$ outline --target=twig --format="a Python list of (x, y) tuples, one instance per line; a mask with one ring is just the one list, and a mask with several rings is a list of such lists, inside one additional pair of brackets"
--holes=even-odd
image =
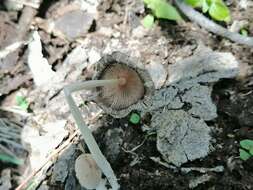
[[(26, 35), (28, 30), (30, 29), (30, 25), (34, 17), (37, 13), (37, 9), (33, 8), (29, 6), (25, 6), (19, 19), (18, 26), (18, 31), (19, 31), (17, 36), (13, 40), (13, 42), (20, 41), (22, 41)], [(38, 4), (38, 8), (39, 7), (42, 1), (40, 0), (39, 0)]]
[(36, 170), (31, 173), (15, 190), (20, 190), (24, 189), (27, 185), (28, 182), (43, 168), (47, 163), (55, 158), (58, 153), (59, 153), (70, 144), (73, 138), (77, 135), (78, 131), (75, 131), (61, 146), (51, 153), (41, 166)]
[(129, 165), (132, 167), (133, 166), (140, 162), (140, 159), (138, 154), (131, 150), (126, 150), (123, 146), (121, 149), (125, 152), (129, 154), (133, 155), (134, 159), (131, 161)]
[(8, 149), (2, 145), (0, 143), (0, 148), (1, 152), (3, 152), (11, 156), (16, 158), (16, 155)]
[(38, 3), (32, 2), (28, 2), (25, 0), (8, 0), (10, 1), (22, 4), (26, 6), (32, 7), (33, 8), (38, 9), (40, 5), (38, 1)]
[(0, 110), (4, 111), (9, 112), (20, 115), (24, 117), (27, 117), (33, 115), (22, 110), (16, 109), (12, 107), (0, 107)]
[(207, 30), (221, 36), (229, 39), (234, 42), (252, 47), (253, 47), (253, 37), (247, 37), (243, 36), (238, 33), (232, 32), (221, 26), (212, 21), (207, 18), (202, 14), (195, 10), (191, 7), (187, 5), (181, 0), (173, 0), (175, 1), (175, 3), (182, 13), (184, 13), (191, 21), (196, 23)]
[(162, 161), (161, 160), (159, 157), (150, 157), (151, 160), (169, 169), (171, 169), (175, 171), (179, 170), (177, 168), (177, 167), (174, 166)]
[(0, 142), (4, 142), (5, 143), (10, 144), (15, 147), (21, 149), (26, 150), (22, 145), (15, 142), (13, 140), (5, 139), (0, 136)]
[(89, 123), (94, 123), (95, 121), (96, 120), (97, 120), (102, 113), (103, 112), (101, 109), (100, 111), (97, 111), (99, 112), (95, 114), (95, 115), (90, 118), (88, 118)]
[(15, 125), (10, 127), (9, 127), (11, 124), (11, 122), (9, 122), (4, 119), (0, 118), (0, 142), (3, 142), (7, 144), (10, 144), (15, 147), (21, 149), (25, 149), (22, 145), (14, 141), (19, 141), (20, 139), (20, 137), (21, 129), (17, 129)]
[(224, 170), (224, 166), (217, 166), (212, 168), (196, 167), (192, 167), (186, 168), (184, 167), (180, 168), (181, 172), (185, 173), (184, 174), (188, 173), (192, 171), (196, 171), (200, 173), (215, 172), (219, 172), (217, 173), (225, 171)]
[(18, 134), (15, 136), (19, 136), (21, 132), (22, 128), (18, 127), (19, 126), (15, 123), (12, 122), (14, 121), (8, 121), (8, 120), (4, 118), (0, 118), (0, 132), (6, 133), (9, 134), (9, 133), (13, 133)]
[(142, 145), (146, 142), (147, 138), (146, 136), (145, 139), (138, 145), (130, 150), (125, 150), (127, 149), (121, 148), (127, 153), (132, 153), (138, 149), (142, 146), (144, 146)]
[[(21, 46), (27, 44), (27, 42), (25, 41), (23, 41), (26, 34), (30, 27), (30, 25), (34, 17), (37, 13), (37, 10), (34, 8), (32, 8), (31, 4), (23, 1), (23, 0), (21, 2), (17, 0), (11, 0), (14, 2), (21, 3), (28, 6), (25, 6), (19, 19), (18, 26), (17, 31), (18, 29), (18, 35), (12, 39), (11, 44), (5, 48), (5, 49), (0, 52), (0, 58), (4, 58), (6, 56), (10, 53), (16, 50)], [(38, 2), (36, 8), (40, 8), (39, 7), (41, 3), (41, 0), (39, 1)]]
[(13, 52), (15, 51), (21, 46), (25, 44), (27, 44), (27, 42), (23, 41), (19, 41), (14, 43), (10, 45), (9, 45), (2, 50), (0, 52), (0, 59), (1, 59), (5, 58), (8, 54)]
[(0, 133), (1, 131), (0, 136), (0, 142), (3, 138), (11, 140), (20, 140), (20, 134), (16, 134), (11, 132), (11, 133), (12, 134), (8, 133), (8, 130), (4, 130), (0, 129)]
[(36, 14), (37, 12), (37, 10), (31, 7), (27, 7), (27, 6), (23, 9), (22, 14), (19, 20), (18, 25), (18, 29), (19, 31), (18, 36), (17, 36), (15, 41), (18, 41), (23, 40), (23, 39), (25, 36), (30, 27), (29, 27), (32, 21), (32, 20)]

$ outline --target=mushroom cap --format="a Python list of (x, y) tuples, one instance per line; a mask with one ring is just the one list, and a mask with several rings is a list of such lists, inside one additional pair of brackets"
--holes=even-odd
[(95, 70), (97, 71), (93, 78), (94, 80), (107, 79), (111, 79), (116, 78), (120, 79), (118, 85), (95, 88), (99, 95), (94, 101), (106, 112), (116, 118), (121, 118), (127, 116), (131, 111), (136, 110), (141, 110), (146, 109), (148, 103), (150, 99), (154, 92), (154, 84), (149, 74), (145, 69), (144, 65), (139, 63), (136, 59), (132, 59), (127, 55), (123, 53), (119, 52), (113, 52), (112, 54), (108, 54), (103, 56), (95, 65)]
[(102, 173), (100, 169), (98, 167), (96, 163), (92, 157), (91, 154), (82, 154), (76, 159), (75, 164), (75, 168), (76, 176), (80, 184), (87, 189), (95, 189), (98, 185), (102, 179)]
[(126, 108), (135, 103), (139, 100), (144, 96), (144, 91), (145, 91), (143, 82), (138, 74), (134, 69), (127, 66), (128, 65), (119, 64), (115, 63), (117, 64), (112, 64), (107, 66), (105, 70), (102, 73), (100, 79), (104, 80), (113, 79), (123, 79), (124, 82), (107, 86), (101, 87), (100, 88), (100, 97), (99, 95), (100, 101), (101, 101), (107, 106), (113, 108), (111, 109), (120, 110)]

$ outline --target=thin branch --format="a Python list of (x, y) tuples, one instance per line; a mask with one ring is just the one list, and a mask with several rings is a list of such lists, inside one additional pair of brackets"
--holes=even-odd
[[(30, 26), (31, 24), (33, 19), (37, 13), (38, 11), (37, 9), (33, 8), (30, 6), (25, 6), (22, 11), (22, 13), (19, 19), (18, 24), (18, 35), (14, 38), (13, 39), (13, 43), (19, 41), (23, 41), (23, 40), (27, 34), (28, 30), (29, 32)], [(40, 7), (40, 5), (42, 2), (42, 0), (39, 0), (38, 3), (38, 7)]]
[(3, 59), (4, 58), (9, 54), (15, 51), (20, 47), (25, 44), (27, 44), (27, 42), (23, 41), (20, 41), (16, 42), (12, 43), (14, 44), (9, 45), (2, 50), (0, 50), (0, 59)]
[(182, 13), (186, 15), (191, 21), (196, 23), (207, 30), (221, 36), (229, 39), (234, 42), (252, 47), (253, 47), (253, 37), (247, 37), (243, 36), (238, 33), (233, 32), (229, 31), (225, 28), (219, 25), (205, 17), (205, 16), (184, 3), (183, 0), (173, 0), (176, 2), (175, 3)]
[(40, 2), (30, 2), (23, 0), (9, 0), (16, 3), (24, 4), (23, 5), (37, 9), (39, 8), (40, 4)]
[(1, 144), (0, 145), (0, 151), (5, 153), (6, 154), (7, 154), (13, 157), (17, 158), (17, 156), (11, 151)]
[(0, 107), (0, 110), (4, 111), (9, 112), (20, 115), (20, 116), (27, 117), (31, 116), (33, 114), (28, 113), (23, 110), (19, 109), (17, 109), (14, 107)]
[(5, 139), (0, 136), (0, 142), (4, 142), (5, 143), (13, 146), (14, 147), (18, 148), (19, 149), (26, 150), (22, 145), (15, 142), (13, 140)]
[(146, 142), (147, 138), (146, 136), (145, 139), (138, 145), (130, 150), (128, 150), (121, 148), (127, 153), (132, 153), (138, 149), (142, 146), (144, 146), (142, 145)]

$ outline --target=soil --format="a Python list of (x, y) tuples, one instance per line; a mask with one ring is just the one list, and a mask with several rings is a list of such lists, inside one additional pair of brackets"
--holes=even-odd
[[(143, 47), (143, 59), (147, 61), (151, 54), (157, 56), (167, 64), (172, 64), (177, 57), (183, 58), (191, 55), (196, 47), (197, 41), (201, 40), (207, 46), (216, 51), (231, 52), (239, 60), (241, 72), (239, 77), (235, 79), (225, 79), (215, 84), (212, 96), (213, 100), (217, 106), (218, 117), (208, 123), (212, 130), (214, 150), (205, 158), (184, 164), (180, 167), (198, 167), (213, 168), (217, 166), (224, 166), (224, 172), (206, 172), (211, 178), (205, 183), (199, 185), (194, 189), (201, 190), (253, 190), (253, 157), (243, 162), (239, 157), (239, 142), (244, 139), (253, 139), (253, 76), (252, 72), (253, 58), (253, 49), (245, 46), (235, 44), (208, 32), (192, 23), (188, 22), (182, 26), (172, 22), (162, 20), (157, 22), (158, 26), (150, 33), (151, 40), (147, 42), (155, 41), (161, 36), (169, 39), (164, 46), (168, 49), (153, 52), (154, 48), (152, 45), (150, 52), (144, 52), (148, 47)], [(142, 130), (143, 125), (149, 126), (152, 115), (147, 115), (136, 125), (129, 123), (129, 117), (117, 119), (104, 115), (98, 121), (101, 126), (93, 133), (102, 151), (111, 164), (118, 178), (122, 190), (151, 190), (155, 189), (166, 190), (171, 189), (184, 190), (189, 189), (189, 182), (204, 174), (194, 171), (185, 174), (177, 167), (168, 168), (159, 163), (153, 161), (150, 157), (161, 157), (156, 147), (156, 134), (148, 134)], [(116, 27), (126, 39), (129, 34), (129, 28), (124, 30), (125, 12), (130, 5), (134, 5), (137, 11), (133, 12), (131, 27), (138, 25), (138, 20), (145, 15), (142, 6), (137, 6), (139, 1), (131, 0), (127, 1), (111, 0), (102, 2), (98, 9), (99, 15), (86, 37), (98, 48), (106, 48), (104, 42), (109, 37), (101, 37), (96, 31), (106, 26), (110, 28)], [(4, 63), (0, 63), (0, 103), (4, 103), (12, 94), (21, 89), (26, 89), (29, 93), (36, 88), (32, 81), (30, 72), (27, 63), (27, 46), (22, 46), (15, 55), (16, 65), (10, 58), (6, 58)], [(41, 37), (45, 56), (55, 71), (60, 70), (63, 66), (63, 62), (72, 49), (77, 46), (77, 42), (63, 40), (57, 35), (48, 33), (37, 25)], [(1, 2), (0, 27), (4, 29), (0, 33), (0, 47), (3, 48), (9, 39), (8, 35), (14, 35), (13, 26), (17, 25), (17, 13), (5, 9)], [(239, 1), (232, 0), (227, 2), (231, 11), (233, 20), (252, 20), (253, 8), (249, 7), (239, 12)], [(70, 3), (66, 0), (48, 2), (44, 1), (36, 16), (44, 19), (52, 17), (55, 3), (61, 4)], [(39, 190), (45, 187), (49, 189), (81, 189), (77, 183), (75, 188), (67, 186), (66, 182), (56, 185), (51, 183), (52, 169), (48, 169), (46, 178), (40, 183)], [(14, 176), (21, 175), (25, 167), (18, 168), (10, 164), (0, 163), (0, 173), (5, 169), (11, 169), (13, 186), (9, 189), (14, 189), (19, 182)], [(115, 131), (119, 138), (114, 139), (117, 147), (119, 143), (119, 151), (111, 152), (113, 148), (108, 147), (109, 140), (106, 135), (108, 131)], [(36, 113), (37, 107), (47, 107), (50, 101), (43, 102), (39, 99), (30, 104), (30, 112)], [(89, 79), (91, 75), (89, 69), (84, 69), (80, 72), (85, 76), (77, 78)], [(249, 35), (253, 35), (253, 22), (249, 22)], [(66, 77), (66, 82), (71, 81), (73, 68)], [(10, 118), (11, 116), (5, 112), (0, 111), (1, 117)], [(69, 113), (60, 114), (56, 117), (66, 117)], [(30, 121), (22, 119), (23, 126)], [(138, 146), (142, 145), (134, 151), (129, 151)], [(146, 41), (145, 37), (139, 41)], [(55, 93), (52, 98), (59, 95)], [(69, 131), (73, 130), (73, 124)], [(73, 183), (78, 182), (74, 178)], [(3, 27), (8, 23), (8, 27)], [(165, 50), (169, 54), (164, 54)], [(77, 138), (75, 142), (80, 142)], [(24, 156), (24, 152), (19, 154)]]

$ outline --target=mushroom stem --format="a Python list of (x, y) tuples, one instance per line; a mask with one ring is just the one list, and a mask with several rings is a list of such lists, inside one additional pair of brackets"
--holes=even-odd
[(74, 91), (79, 91), (85, 89), (91, 89), (97, 87), (106, 86), (116, 84), (123, 84), (121, 83), (126, 81), (125, 80), (124, 78), (120, 78), (118, 79), (102, 80), (94, 80), (82, 82), (76, 82), (72, 84), (66, 86), (63, 88), (68, 90), (64, 90), (64, 92), (69, 93), (76, 92)]
[(120, 84), (126, 81), (124, 81), (120, 79), (111, 79), (109, 80), (97, 80), (82, 82), (77, 82), (73, 84), (68, 85), (64, 87), (64, 92), (72, 114), (76, 122), (77, 126), (78, 126), (85, 141), (94, 159), (99, 167), (107, 178), (110, 184), (111, 184), (112, 190), (116, 190), (120, 187), (117, 181), (117, 179), (112, 169), (110, 164), (105, 157), (99, 148), (99, 147), (89, 128), (87, 126), (83, 120), (82, 116), (72, 96), (72, 93), (78, 91), (85, 89), (89, 89), (97, 87), (116, 84)]

